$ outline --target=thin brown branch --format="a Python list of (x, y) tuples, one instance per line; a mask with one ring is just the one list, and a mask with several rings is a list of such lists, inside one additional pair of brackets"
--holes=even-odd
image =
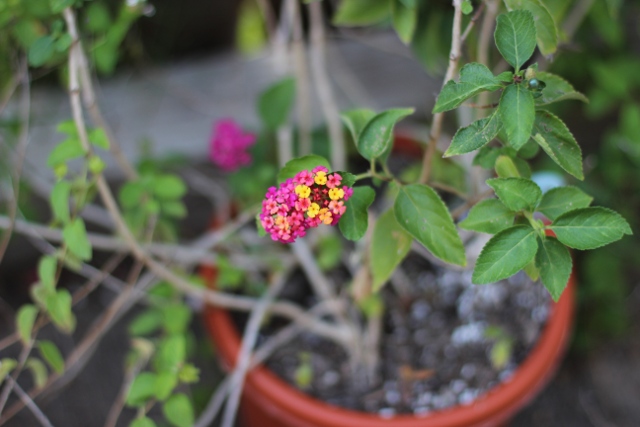
[(312, 148), (311, 134), (312, 128), (311, 103), (311, 97), (309, 79), (309, 73), (302, 22), (301, 10), (300, 5), (298, 0), (287, 0), (287, 5), (290, 9), (289, 17), (292, 25), (292, 40), (291, 44), (293, 56), (293, 61), (296, 84), (298, 125), (299, 147), (299, 155), (306, 155), (311, 154)]
[(470, 20), (466, 27), (461, 36), (461, 43), (465, 42), (472, 29), (474, 28), (475, 24), (480, 17), (483, 12), (485, 8), (485, 4), (486, 3), (482, 2)]
[[(462, 16), (461, 5), (462, 0), (453, 0), (454, 12), (452, 35), (452, 41), (448, 67), (444, 78), (443, 85), (450, 80), (452, 80), (456, 72), (460, 56), (461, 42), (461, 20)], [(423, 158), (423, 162), (421, 174), (419, 182), (425, 184), (429, 182), (433, 157), (435, 153), (438, 141), (440, 138), (444, 116), (444, 113), (436, 113), (433, 118), (433, 122), (430, 131), (429, 139), (425, 153)]]

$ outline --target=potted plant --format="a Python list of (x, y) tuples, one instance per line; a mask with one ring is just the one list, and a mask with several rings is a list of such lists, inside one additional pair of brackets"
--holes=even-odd
[[(561, 357), (570, 330), (573, 299), (572, 264), (569, 248), (587, 251), (632, 234), (628, 223), (614, 211), (590, 206), (592, 198), (575, 186), (560, 186), (543, 192), (527, 162), (541, 150), (573, 179), (584, 179), (580, 148), (563, 121), (547, 109), (558, 101), (585, 99), (562, 77), (539, 69), (532, 59), (537, 47), (543, 56), (552, 54), (558, 46), (557, 28), (564, 11), (550, 12), (545, 2), (482, 2), (454, 0), (451, 45), (444, 83), (435, 103), (428, 142), (408, 149), (394, 133), (395, 124), (414, 113), (413, 108), (396, 108), (378, 112), (359, 107), (339, 114), (328, 77), (322, 3), (309, 3), (312, 71), (305, 67), (300, 3), (285, 1), (280, 28), (273, 28), (273, 49), (286, 55), (290, 38), (296, 78), (286, 77), (267, 89), (258, 100), (258, 110), (268, 132), (259, 142), (229, 119), (218, 123), (212, 143), (212, 160), (223, 170), (242, 168), (228, 178), (234, 189), (236, 216), (230, 223), (218, 222), (206, 242), (195, 248), (157, 243), (158, 234), (169, 238), (171, 219), (187, 215), (181, 200), (187, 189), (182, 179), (148, 162), (135, 170), (121, 154), (98, 108), (73, 2), (57, 2), (49, 8), (58, 29), (29, 47), (32, 66), (55, 60), (54, 53), (66, 57), (73, 120), (58, 127), (67, 137), (48, 157), (57, 181), (51, 190), (51, 206), (61, 248), (41, 258), (33, 300), (17, 313), (17, 331), (11, 344), (22, 342), (21, 356), (2, 360), (2, 373), (7, 379), (0, 400), (0, 411), (13, 390), (22, 398), (4, 419), (26, 404), (44, 426), (47, 418), (20, 390), (18, 375), (28, 367), (35, 378), (33, 397), (65, 377), (65, 369), (78, 365), (108, 326), (143, 297), (152, 306), (130, 326), (136, 337), (126, 382), (107, 422), (115, 425), (124, 404), (138, 409), (133, 427), (155, 426), (150, 412), (157, 404), (172, 426), (207, 425), (227, 400), (221, 425), (231, 427), (244, 389), (247, 421), (259, 425), (476, 426), (502, 423), (542, 387)], [(136, 258), (134, 273), (85, 342), (64, 357), (52, 342), (38, 338), (38, 330), (49, 320), (64, 333), (74, 331), (73, 297), (58, 285), (62, 268), (86, 269), (94, 247), (128, 251)], [(376, 407), (373, 414), (345, 410), (307, 397), (262, 368), (251, 371), (252, 366), (305, 330), (313, 345), (332, 350), (342, 361), (322, 376), (330, 389), (344, 374), (355, 384), (340, 390), (346, 402), (355, 390), (365, 397), (382, 391), (386, 402), (397, 402), (395, 408)], [(444, 328), (441, 315), (434, 315), (426, 293), (474, 322), (446, 332), (463, 347), (445, 344), (441, 353), (454, 360), (474, 340), (490, 350), (478, 356), (497, 368), (482, 390), (455, 395), (456, 377), (447, 379), (446, 393), (436, 396), (424, 387), (445, 368), (427, 363), (413, 363), (402, 337), (410, 331), (418, 347), (427, 349)], [(189, 310), (184, 295), (218, 308), (249, 312), (242, 340), (225, 310), (209, 310), (206, 320), (224, 361), (232, 371), (197, 419), (186, 388), (198, 379), (197, 369), (187, 360)], [(415, 32), (420, 8), (413, 1), (376, 1), (374, 6), (355, 0), (342, 1), (333, 19), (337, 25), (366, 25), (390, 19), (401, 38), (408, 43)], [(521, 312), (500, 313), (507, 288), (520, 286), (522, 291), (514, 298), (536, 322), (537, 343), (519, 344), (506, 328), (493, 325), (494, 315), (516, 324)], [(306, 106), (308, 93), (303, 79), (311, 72), (326, 117), (329, 137), (315, 154)], [(81, 214), (97, 192), (119, 239), (88, 234)], [(297, 389), (306, 389), (320, 377), (312, 355), (302, 347), (286, 357)], [(97, 150), (111, 150), (128, 178), (116, 197), (103, 176), (105, 164)], [(442, 136), (445, 113), (458, 109), (459, 116), (477, 114), (449, 138)], [(268, 313), (276, 327), (253, 355), (261, 324)], [(482, 15), (477, 52), (469, 50), (470, 61), (462, 65), (462, 55)], [(300, 102), (297, 145), (289, 118), (296, 96)], [(213, 289), (206, 288), (189, 273), (198, 264), (207, 264), (203, 274)], [(280, 299), (280, 293), (292, 283), (311, 292)], [(350, 162), (340, 119), (346, 128), (358, 160)], [(401, 358), (389, 369), (380, 356), (381, 347)], [(26, 233), (45, 232), (32, 224), (17, 223), (14, 218), (7, 222)], [(143, 269), (164, 283), (150, 290), (150, 280), (137, 279)], [(497, 71), (490, 69), (488, 59), (495, 43)], [(477, 241), (485, 243), (478, 254), (467, 248)], [(486, 305), (489, 311), (476, 317), (475, 305)], [(387, 388), (380, 374), (384, 369), (393, 387)], [(84, 110), (90, 113), (93, 129), (86, 125)], [(256, 193), (264, 196), (257, 210), (254, 206)], [(382, 342), (382, 335), (395, 336), (399, 341)], [(255, 159), (275, 159), (278, 167)], [(405, 265), (415, 274), (403, 279)], [(79, 158), (79, 172), (68, 167)], [(124, 12), (141, 12), (127, 3)], [(446, 149), (439, 151), (440, 140), (447, 139)], [(485, 172), (460, 166), (484, 166)], [(427, 362), (433, 359), (427, 350), (421, 357)], [(431, 330), (414, 329), (429, 322)], [(338, 227), (344, 239), (330, 233)], [(42, 356), (29, 356), (36, 346)], [(504, 282), (521, 271), (514, 283)], [(202, 246), (216, 249), (215, 253), (200, 250)], [(49, 375), (42, 359), (54, 370)], [(545, 291), (555, 302), (549, 306)], [(420, 276), (428, 263), (428, 276)]]

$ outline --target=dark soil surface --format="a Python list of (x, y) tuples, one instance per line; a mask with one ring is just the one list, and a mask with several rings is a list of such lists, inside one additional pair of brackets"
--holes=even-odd
[[(401, 413), (425, 413), (459, 404), (469, 404), (497, 383), (506, 380), (536, 342), (539, 332), (546, 322), (550, 300), (545, 289), (522, 274), (496, 284), (480, 286), (471, 285), (471, 271), (456, 271), (437, 269), (413, 255), (403, 265), (412, 285), (410, 294), (400, 298), (389, 288), (385, 289), (384, 299), (386, 307), (378, 379), (372, 386), (365, 386), (353, 375), (344, 351), (335, 345), (313, 336), (304, 335), (276, 353), (268, 362), (268, 366), (289, 382), (302, 387), (307, 392), (334, 405), (390, 416)], [(296, 382), (296, 373), (304, 357), (310, 358), (313, 375), (309, 385)], [(503, 360), (492, 362), (492, 356), (500, 358), (501, 347)]]

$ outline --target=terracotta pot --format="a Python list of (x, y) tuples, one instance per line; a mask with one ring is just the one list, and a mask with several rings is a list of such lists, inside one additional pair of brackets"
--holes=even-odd
[[(511, 378), (482, 395), (470, 404), (457, 406), (423, 415), (399, 415), (389, 418), (383, 418), (378, 415), (355, 411), (333, 406), (306, 395), (282, 380), (262, 365), (257, 367), (248, 373), (244, 388), (240, 415), (246, 427), (481, 427), (498, 426), (507, 421), (520, 409), (531, 401), (542, 389), (552, 377), (561, 361), (571, 335), (575, 295), (575, 279), (572, 273), (567, 288), (558, 303), (552, 303), (549, 318), (536, 344), (524, 362), (516, 369)], [(225, 367), (229, 368), (234, 365), (241, 346), (241, 338), (228, 312), (221, 309), (210, 307), (205, 312), (205, 323)], [(419, 154), (421, 148), (405, 138), (396, 138), (396, 145), (400, 145), (400, 152), (411, 155)], [(201, 273), (209, 285), (214, 285), (216, 273), (215, 268), (204, 268)]]
[[(572, 274), (567, 288), (557, 304), (552, 304), (550, 316), (537, 343), (526, 359), (516, 370), (511, 378), (480, 397), (471, 404), (432, 412), (423, 416), (401, 415), (386, 419), (375, 415), (335, 407), (310, 397), (299, 391), (262, 366), (257, 367), (248, 374), (243, 394), (241, 417), (247, 427), (473, 427), (497, 426), (506, 421), (535, 397), (552, 377), (560, 363), (570, 336), (573, 316), (575, 293), (575, 280)], [(241, 338), (227, 311), (209, 307), (205, 313), (206, 326), (226, 367), (232, 367), (240, 350)], [(204, 278), (211, 284), (215, 279), (215, 269), (203, 269)]]

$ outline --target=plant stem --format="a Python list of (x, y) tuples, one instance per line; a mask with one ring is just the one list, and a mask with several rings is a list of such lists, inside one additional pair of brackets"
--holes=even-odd
[[(484, 15), (480, 29), (480, 33), (477, 46), (477, 60), (479, 63), (488, 67), (489, 63), (489, 54), (491, 43), (493, 39), (493, 31), (495, 24), (495, 20), (499, 7), (498, 0), (485, 0), (486, 8), (487, 9)], [(488, 105), (489, 92), (482, 92), (478, 97), (477, 105)], [(476, 119), (482, 118), (485, 114), (484, 111), (476, 111)]]
[(337, 106), (327, 69), (325, 24), (321, 2), (313, 2), (307, 5), (310, 11), (311, 39), (311, 50), (312, 72), (314, 76), (314, 81), (323, 113), (327, 123), (330, 138), (331, 156), (331, 163), (334, 170), (346, 170), (346, 158), (344, 137)]
[[(454, 12), (452, 35), (452, 40), (448, 65), (443, 82), (443, 85), (450, 80), (452, 80), (457, 70), (460, 55), (461, 39), (461, 21), (462, 15), (461, 4), (462, 0), (453, 0)], [(430, 130), (429, 139), (423, 159), (422, 169), (419, 182), (423, 184), (428, 184), (430, 176), (432, 160), (435, 153), (438, 141), (440, 137), (444, 117), (444, 113), (436, 113), (433, 118), (433, 122)]]
[(289, 17), (292, 24), (292, 47), (294, 71), (296, 80), (297, 106), (298, 115), (299, 155), (303, 156), (310, 154), (312, 150), (311, 137), (311, 97), (309, 85), (309, 72), (308, 68), (302, 23), (301, 9), (298, 0), (287, 0), (290, 12)]

